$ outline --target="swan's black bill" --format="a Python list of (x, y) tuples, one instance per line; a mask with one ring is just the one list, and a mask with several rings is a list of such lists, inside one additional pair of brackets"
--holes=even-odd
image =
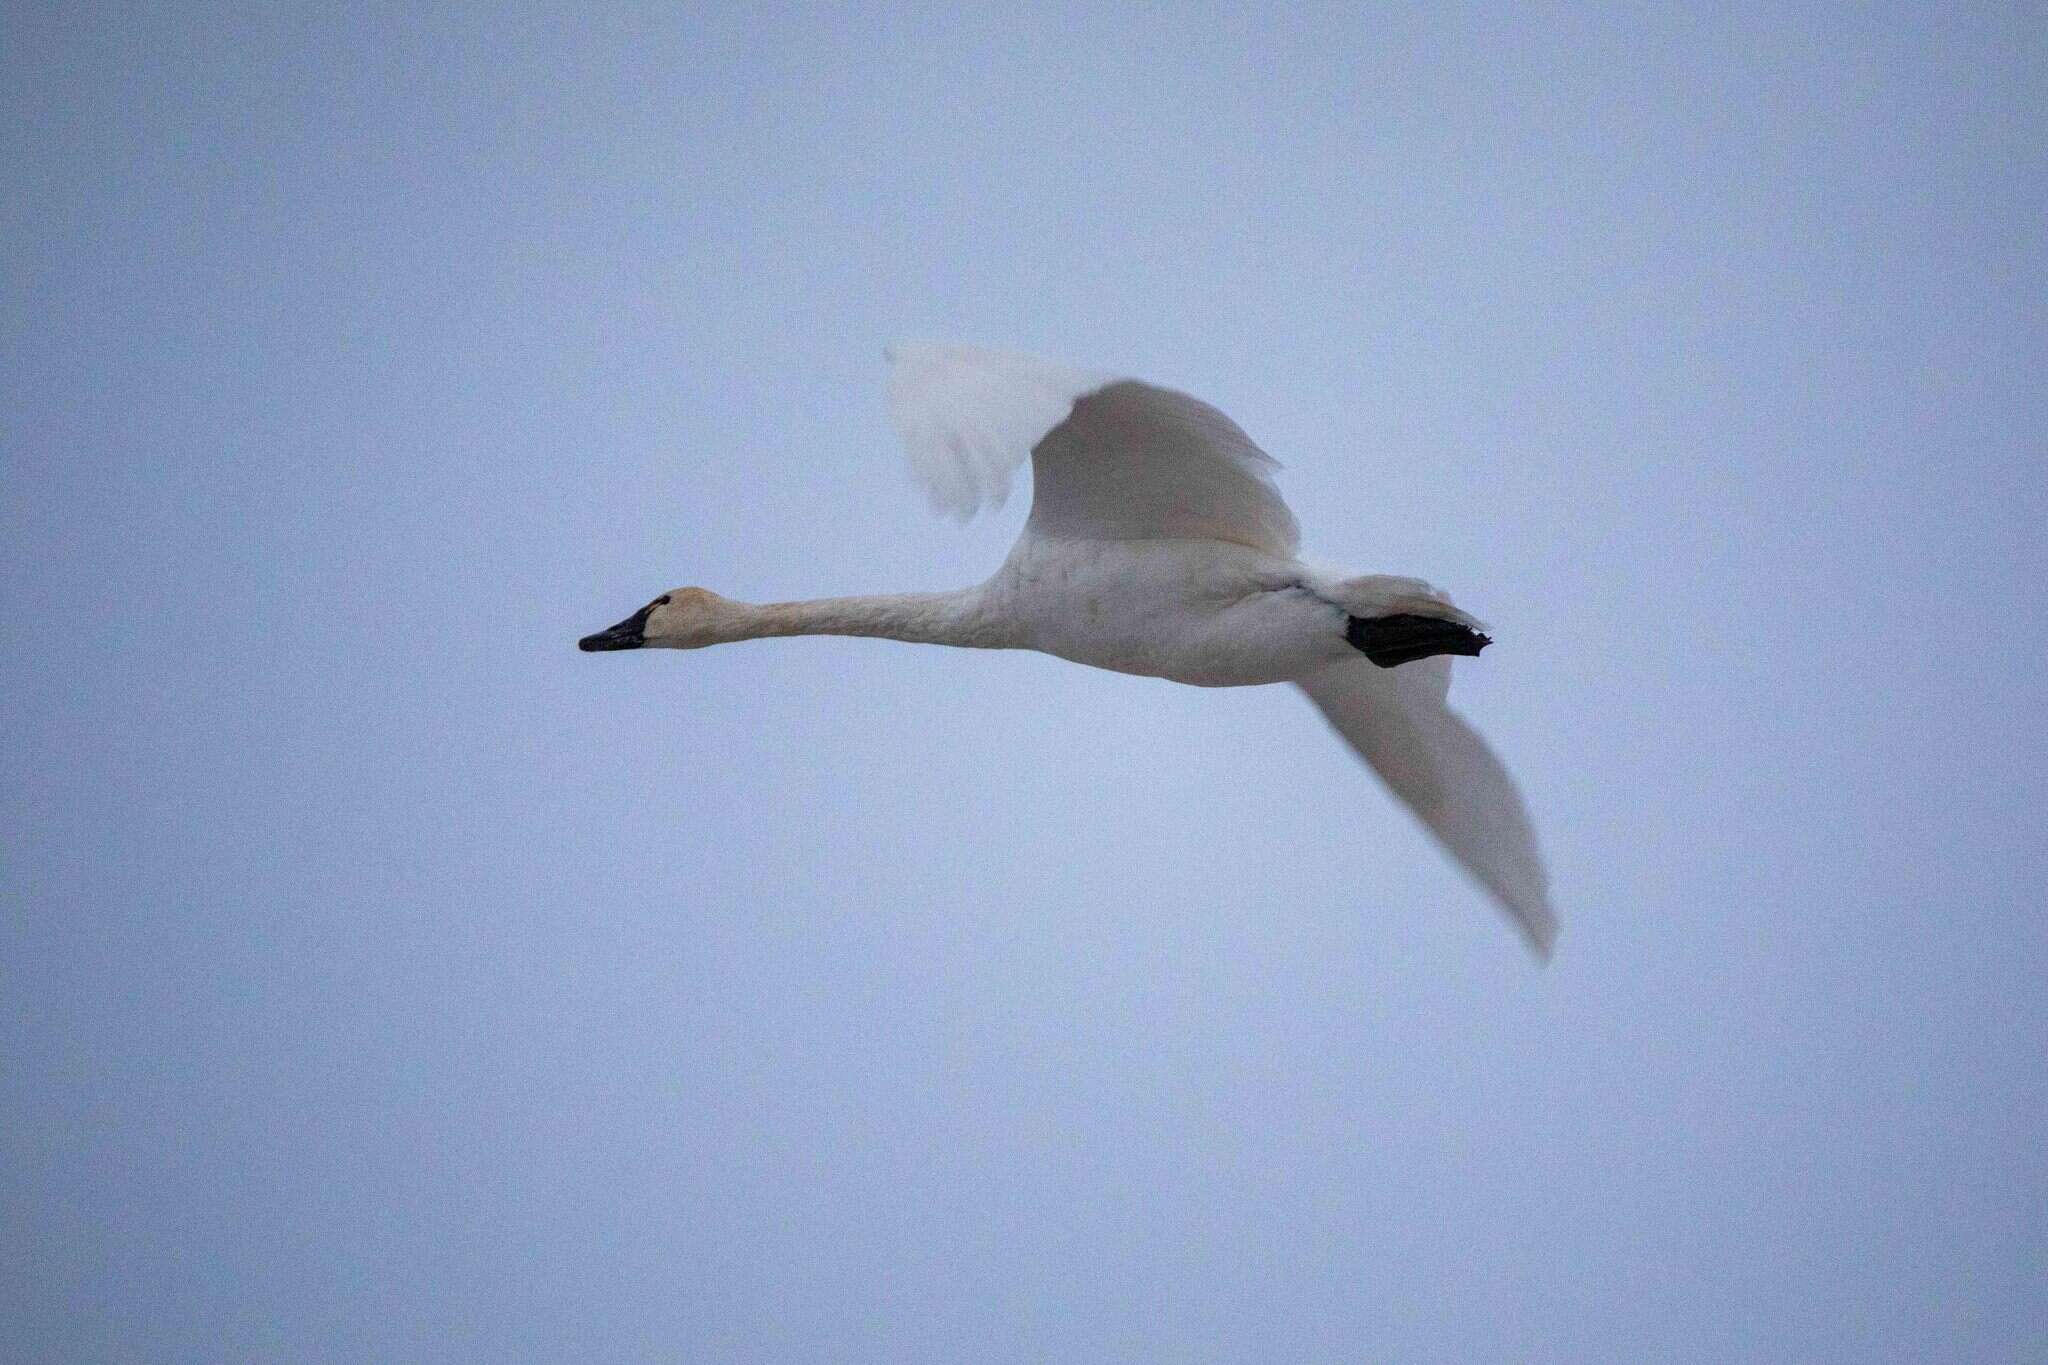
[(592, 652), (637, 649), (644, 645), (644, 628), (650, 614), (656, 604), (650, 604), (623, 621), (605, 630), (582, 638), (579, 642), (579, 650)]
[(1350, 617), (1345, 638), (1374, 664), (1386, 668), (1441, 654), (1476, 656), (1493, 641), (1487, 635), (1456, 622), (1409, 613), (1373, 618)]

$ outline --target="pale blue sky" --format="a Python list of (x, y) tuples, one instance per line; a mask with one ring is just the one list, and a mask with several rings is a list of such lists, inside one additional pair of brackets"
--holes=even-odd
[[(442, 8), (11, 6), (3, 23), (0, 794), (0, 1354), (11, 1360), (1414, 1361), (2024, 1360), (2048, 1322), (2048, 922), (2044, 922), (2048, 30), (2037, 7), (1651, 8), (1008, 8)], [(1318, 559), (1442, 582), (1499, 637), (1454, 692), (1520, 776), (1551, 854), (1565, 934), (1545, 971), (1287, 688), (1203, 693), (1027, 657), (807, 639), (683, 655), (580, 656), (574, 639), (682, 582), (752, 598), (960, 585), (997, 563), (1024, 508), (961, 529), (926, 516), (882, 415), (880, 345), (904, 333), (1019, 347), (1183, 386), (1223, 406), (1272, 452)]]

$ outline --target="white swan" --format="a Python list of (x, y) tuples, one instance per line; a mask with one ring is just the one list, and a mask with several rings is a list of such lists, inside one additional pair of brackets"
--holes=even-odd
[(1012, 470), (1031, 456), (1035, 494), (1029, 520), (1004, 564), (986, 583), (957, 591), (747, 605), (695, 587), (666, 592), (616, 626), (579, 641), (583, 651), (695, 647), (772, 636), (839, 634), (971, 647), (1033, 649), (1101, 668), (1210, 687), (1295, 682), (1393, 791), (1507, 910), (1539, 956), (1547, 957), (1558, 927), (1526, 807), (1498, 759), (1446, 702), (1450, 654), (1476, 655), (1490, 641), (1478, 623), (1421, 580), (1384, 576), (1338, 577), (1308, 567), (1297, 559), (1297, 524), (1271, 481), (1277, 465), (1223, 414), (1190, 396), (1129, 379), (1079, 371), (1031, 357), (964, 346), (913, 344), (890, 348), (890, 414), (936, 507), (962, 516), (1004, 499)]

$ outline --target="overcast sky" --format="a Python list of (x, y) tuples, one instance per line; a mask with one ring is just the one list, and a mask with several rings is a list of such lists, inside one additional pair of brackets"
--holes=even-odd
[[(2048, 1317), (2048, 815), (2048, 280), (2048, 29), (2037, 6), (1756, 6), (1683, 16), (1583, 7), (759, 7), (206, 6), (12, 6), (0, 24), (0, 400), (0, 1354), (12, 1361), (1992, 1361), (2034, 1357)], [(1492, 625), (1499, 644), (1458, 668), (1454, 697), (1520, 776), (1550, 854), (1564, 933), (1546, 970), (1289, 688), (1204, 692), (1027, 657), (832, 639), (586, 657), (573, 642), (681, 583), (751, 599), (964, 585), (999, 563), (1027, 502), (964, 528), (928, 516), (883, 417), (881, 345), (909, 334), (1015, 347), (1186, 388), (1222, 406), (1272, 453), (1319, 562), (1434, 579)]]

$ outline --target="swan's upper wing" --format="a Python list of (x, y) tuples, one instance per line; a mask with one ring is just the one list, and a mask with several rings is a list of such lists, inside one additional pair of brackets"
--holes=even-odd
[(1539, 955), (1547, 959), (1559, 925), (1548, 901), (1548, 881), (1525, 805), (1500, 761), (1471, 727), (1446, 704), (1450, 658), (1441, 656), (1383, 670), (1362, 659), (1338, 663), (1303, 680), (1299, 684), (1328, 720), (1431, 831), (1443, 846), (1495, 896)]
[(963, 516), (1004, 500), (1012, 471), (1030, 454), (1035, 475), (1031, 531), (1054, 538), (1222, 540), (1291, 558), (1297, 548), (1297, 524), (1271, 481), (1278, 465), (1221, 412), (1187, 395), (1128, 379), (1077, 370), (1027, 356), (971, 347), (914, 343), (890, 347), (890, 415), (936, 508)]

